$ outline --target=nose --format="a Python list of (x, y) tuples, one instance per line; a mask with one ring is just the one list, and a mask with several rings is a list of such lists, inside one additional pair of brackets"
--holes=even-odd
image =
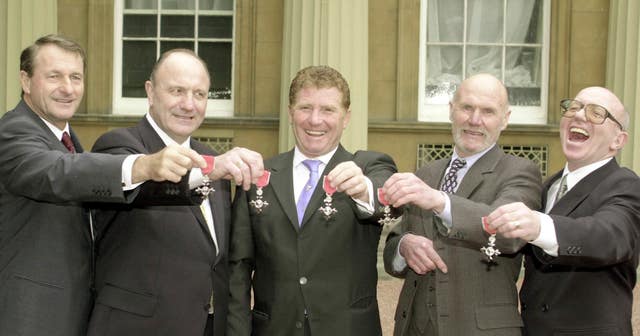
[(468, 121), (470, 125), (480, 125), (482, 121), (481, 112), (479, 108), (474, 108), (472, 112), (470, 113)]
[(189, 92), (183, 96), (181, 103), (181, 107), (183, 110), (190, 111), (194, 109), (195, 103), (194, 98), (195, 100), (193, 93)]
[(314, 108), (310, 114), (309, 115), (308, 119), (309, 123), (313, 125), (320, 124), (322, 121), (321, 114), (321, 110), (320, 112), (319, 108)]
[(73, 85), (71, 79), (68, 77), (63, 77), (60, 83), (59, 89), (65, 94), (69, 94), (73, 92)]

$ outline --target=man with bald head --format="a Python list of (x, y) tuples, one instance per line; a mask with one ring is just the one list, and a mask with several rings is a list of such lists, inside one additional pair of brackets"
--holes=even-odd
[(631, 319), (633, 294), (640, 250), (640, 180), (634, 172), (618, 165), (615, 156), (627, 143), (629, 116), (620, 100), (610, 91), (601, 87), (590, 87), (580, 91), (574, 99), (563, 99), (560, 103), (563, 118), (560, 122), (560, 140), (566, 160), (565, 168), (549, 178), (544, 185), (542, 196), (544, 213), (535, 211), (521, 203), (507, 204), (494, 211), (488, 218), (489, 226), (506, 237), (517, 238), (530, 243), (525, 249), (525, 276), (520, 296), (525, 335), (632, 335)]
[[(112, 131), (99, 138), (94, 145), (94, 151), (116, 154), (122, 153), (131, 154), (154, 152), (171, 145), (190, 148), (200, 154), (214, 156), (212, 170), (191, 169), (177, 185), (165, 185), (158, 188), (143, 188), (134, 203), (124, 206), (102, 206), (96, 213), (96, 300), (89, 327), (89, 335), (178, 335), (183, 336), (224, 335), (227, 315), (227, 301), (229, 296), (227, 258), (230, 224), (230, 178), (247, 189), (264, 172), (260, 154), (241, 148), (235, 148), (221, 155), (190, 137), (204, 120), (210, 83), (210, 79), (206, 64), (192, 50), (175, 49), (164, 52), (156, 63), (145, 86), (150, 112), (134, 127)], [(137, 201), (163, 199), (172, 194), (174, 199), (156, 206), (148, 206)], [(201, 192), (206, 173), (213, 189), (209, 194)]]
[(531, 161), (505, 154), (496, 143), (501, 133), (507, 126), (510, 112), (506, 88), (499, 80), (489, 74), (478, 74), (468, 78), (461, 83), (449, 105), (454, 147), (452, 158), (430, 162), (415, 173), (399, 173), (392, 176), (384, 185), (387, 200), (395, 207), (406, 206), (401, 223), (389, 234), (384, 253), (385, 268), (391, 275), (405, 279), (396, 312), (394, 335), (520, 335), (522, 324), (519, 314), (516, 281), (519, 274), (522, 257), (518, 252), (525, 242), (498, 236), (495, 243), (501, 254), (490, 260), (480, 249), (488, 244), (489, 235), (483, 228), (481, 218), (503, 204), (520, 201), (533, 208), (539, 207), (541, 180), (539, 169)]

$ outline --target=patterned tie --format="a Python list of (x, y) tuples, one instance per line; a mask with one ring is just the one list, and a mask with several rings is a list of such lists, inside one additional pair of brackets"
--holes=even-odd
[(321, 161), (317, 160), (304, 160), (302, 163), (309, 169), (310, 173), (309, 178), (304, 187), (300, 195), (296, 206), (297, 208), (297, 212), (299, 225), (301, 225), (304, 214), (307, 206), (312, 195), (316, 185), (319, 177), (318, 173), (318, 169)]
[(554, 205), (557, 204), (561, 197), (562, 198), (566, 193), (568, 188), (566, 178), (567, 180), (567, 174), (566, 174), (561, 178), (560, 185), (556, 194), (554, 202)]
[(454, 193), (458, 183), (457, 180), (457, 175), (458, 171), (466, 165), (466, 160), (457, 158), (452, 162), (448, 172), (445, 176), (444, 181), (441, 187), (441, 190), (447, 193)]
[(75, 147), (71, 139), (69, 134), (67, 132), (63, 132), (62, 139), (63, 140), (61, 140), (65, 147), (72, 153), (76, 153)]

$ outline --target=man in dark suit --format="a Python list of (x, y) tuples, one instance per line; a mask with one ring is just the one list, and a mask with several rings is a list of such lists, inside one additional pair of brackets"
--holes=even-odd
[(589, 87), (579, 92), (575, 99), (565, 99), (561, 101), (563, 117), (560, 123), (560, 140), (566, 160), (565, 168), (553, 176), (545, 183), (542, 195), (545, 213), (533, 211), (521, 203), (509, 204), (497, 209), (489, 218), (490, 226), (506, 236), (522, 239), (530, 243), (525, 250), (525, 275), (520, 297), (526, 335), (633, 335), (631, 322), (633, 291), (636, 281), (640, 243), (640, 180), (634, 172), (618, 165), (615, 156), (627, 142), (629, 117), (621, 101), (610, 91), (601, 87)]
[[(191, 135), (204, 120), (210, 83), (210, 79), (206, 64), (192, 50), (174, 49), (164, 53), (157, 62), (145, 86), (149, 103), (149, 113), (136, 126), (107, 133), (95, 141), (94, 151), (116, 154), (131, 154), (155, 152), (169, 145), (177, 145), (192, 149), (201, 154), (215, 156), (213, 171), (204, 173), (211, 181), (212, 192), (207, 195), (198, 194), (197, 187), (203, 184), (203, 172), (199, 169), (192, 169), (178, 185), (142, 189), (135, 202), (122, 206), (105, 206), (96, 211), (97, 253), (96, 288), (97, 296), (89, 328), (89, 335), (174, 335), (179, 336), (225, 335), (228, 293), (227, 257), (231, 199), (229, 182), (220, 179), (232, 178), (246, 188), (262, 174), (262, 159), (259, 154), (242, 148), (235, 148), (220, 156), (204, 145), (192, 139)], [(154, 206), (139, 206), (138, 202), (157, 203), (156, 198), (165, 198), (165, 194), (175, 195), (169, 204)]]
[(23, 97), (15, 109), (5, 114), (0, 122), (0, 335), (38, 336), (43, 335), (72, 336), (85, 336), (91, 305), (92, 252), (92, 233), (88, 214), (80, 202), (129, 202), (136, 196), (137, 190), (125, 192), (124, 188), (149, 179), (178, 181), (193, 165), (207, 165), (195, 151), (172, 147), (152, 155), (135, 156), (82, 153), (82, 148), (68, 122), (76, 111), (83, 95), (85, 53), (79, 45), (61, 36), (48, 35), (40, 38), (32, 45), (23, 50), (20, 60), (20, 74)]
[[(540, 170), (530, 161), (503, 153), (496, 144), (500, 134), (507, 126), (510, 113), (506, 89), (500, 81), (491, 75), (479, 74), (463, 80), (450, 103), (450, 117), (455, 146), (452, 158), (432, 162), (414, 173), (399, 173), (391, 177), (384, 185), (388, 201), (396, 207), (408, 205), (401, 221), (388, 236), (384, 253), (385, 268), (389, 274), (405, 279), (396, 311), (394, 335), (520, 335), (522, 324), (519, 314), (516, 281), (520, 272), (522, 256), (517, 252), (524, 244), (521, 240), (490, 236), (483, 228), (481, 218), (499, 206), (510, 202), (521, 201), (534, 208), (538, 207), (541, 184)], [(490, 260), (480, 249), (488, 246), (488, 239), (496, 239), (495, 246), (501, 253)]]
[[(227, 335), (382, 335), (376, 293), (377, 288), (376, 251), (381, 231), (379, 207), (373, 207), (377, 200), (375, 192), (396, 169), (391, 158), (383, 154), (364, 151), (349, 153), (339, 144), (341, 135), (350, 118), (350, 95), (347, 82), (339, 72), (327, 66), (313, 66), (301, 69), (291, 83), (289, 98), (289, 115), (296, 141), (295, 149), (265, 161), (265, 169), (271, 172), (270, 180), (246, 192), (238, 191), (234, 204), (230, 252), (231, 294)], [(251, 310), (251, 289), (253, 293), (254, 306)], [(322, 175), (326, 175), (327, 182), (323, 183)]]

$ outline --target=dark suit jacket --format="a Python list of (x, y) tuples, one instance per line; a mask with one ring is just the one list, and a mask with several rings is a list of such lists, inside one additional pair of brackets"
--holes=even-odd
[[(125, 156), (116, 156), (86, 153), (71, 155), (46, 125), (22, 100), (15, 109), (5, 114), (0, 122), (0, 335), (38, 336), (43, 335), (74, 336), (85, 336), (90, 306), (90, 292), (92, 241), (90, 234), (88, 214), (81, 205), (81, 201), (104, 201), (121, 202), (125, 200), (121, 185), (121, 166)], [(79, 153), (83, 150), (72, 131), (71, 136)]]
[[(264, 199), (270, 205), (259, 214), (248, 202), (256, 198), (255, 186), (248, 192), (238, 191), (234, 203), (232, 234), (230, 252), (231, 294), (228, 335), (303, 335), (306, 311), (312, 336), (339, 335), (344, 336), (381, 335), (381, 331), (376, 294), (377, 277), (376, 260), (381, 227), (377, 222), (379, 211), (370, 218), (358, 218), (355, 202), (344, 193), (336, 192), (333, 197), (333, 205), (338, 211), (327, 221), (319, 211), (324, 197), (321, 179), (316, 187), (306, 211), (302, 225), (299, 229), (294, 199), (292, 163), (294, 152), (290, 151), (266, 161), (265, 167), (272, 172), (270, 184), (264, 188)], [(352, 154), (340, 146), (324, 170), (323, 175), (328, 174), (338, 163), (353, 160), (371, 180), (375, 191), (396, 169), (392, 159), (384, 154), (362, 151)], [(250, 310), (250, 292), (253, 288), (255, 306)]]
[[(640, 250), (640, 180), (636, 174), (625, 168), (621, 168), (614, 159), (583, 179), (564, 195), (549, 213), (554, 222), (559, 248), (557, 257), (552, 257), (539, 248), (531, 245), (527, 249), (525, 261), (525, 277), (521, 293), (521, 306), (526, 335), (632, 335), (631, 317), (633, 296), (632, 291), (635, 284)], [(563, 172), (559, 172), (546, 182), (543, 194), (545, 198), (547, 189)]]
[[(518, 300), (516, 282), (520, 273), (522, 256), (518, 251), (526, 243), (521, 240), (498, 238), (496, 244), (502, 255), (494, 257), (495, 263), (489, 264), (480, 248), (487, 245), (488, 234), (482, 228), (481, 219), (499, 206), (516, 201), (522, 202), (534, 209), (539, 208), (540, 202), (541, 179), (539, 170), (531, 161), (505, 154), (496, 145), (477, 161), (467, 172), (455, 194), (451, 195), (452, 228), (448, 233), (440, 219), (431, 211), (427, 211), (415, 206), (408, 207), (402, 221), (392, 231), (388, 237), (384, 253), (385, 269), (392, 275), (405, 278), (396, 311), (394, 335), (405, 335), (407, 327), (412, 321), (424, 329), (431, 318), (437, 327), (439, 336), (455, 335), (520, 335), (522, 324), (518, 311)], [(400, 239), (405, 232), (423, 235), (432, 240), (436, 250), (448, 267), (448, 273), (433, 271), (423, 275), (418, 275), (407, 267), (403, 272), (397, 273), (392, 268), (392, 261), (397, 252)], [(418, 170), (415, 174), (433, 188), (439, 188), (449, 160), (438, 160)]]
[[(97, 253), (96, 287), (97, 295), (95, 307), (91, 318), (89, 335), (159, 335), (202, 336), (208, 315), (208, 303), (213, 289), (215, 301), (214, 327), (216, 335), (225, 335), (228, 288), (227, 254), (230, 219), (230, 187), (228, 181), (214, 181), (215, 192), (209, 195), (220, 254), (216, 255), (216, 249), (205, 220), (198, 205), (200, 198), (194, 199), (194, 193), (188, 189), (188, 175), (177, 185), (171, 183), (163, 184), (146, 183), (142, 185), (135, 203), (129, 206), (103, 208), (96, 211)], [(95, 151), (114, 153), (155, 153), (166, 146), (145, 118), (135, 127), (112, 131), (99, 138), (93, 147)], [(214, 151), (192, 139), (190, 147), (199, 153), (213, 155)], [(146, 206), (146, 203), (158, 204), (159, 200), (171, 195), (169, 205)]]

